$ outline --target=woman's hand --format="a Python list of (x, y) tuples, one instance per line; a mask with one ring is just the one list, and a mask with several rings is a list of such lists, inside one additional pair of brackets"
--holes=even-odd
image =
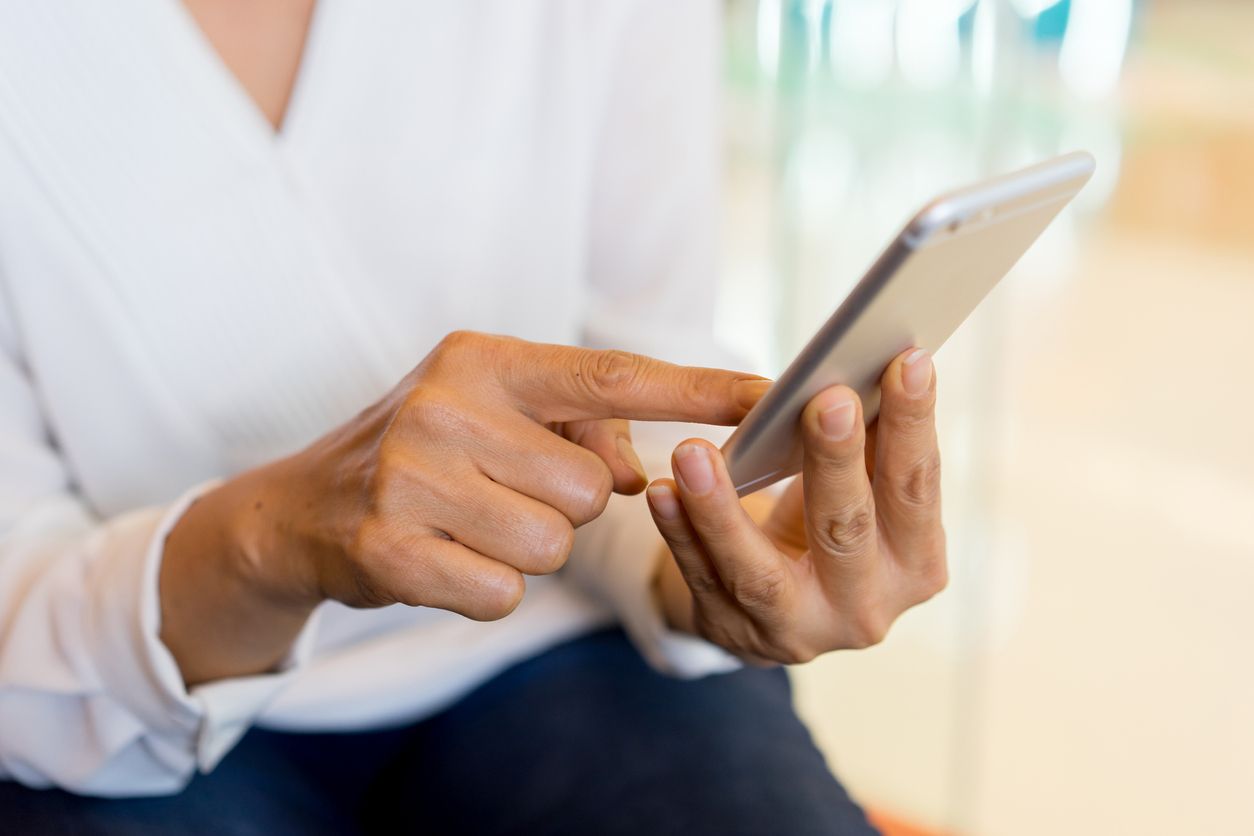
[(650, 508), (670, 551), (659, 566), (658, 589), (669, 621), (754, 662), (799, 663), (831, 650), (878, 644), (898, 614), (938, 593), (946, 584), (945, 538), (941, 522), (939, 456), (934, 425), (935, 388), (933, 366), (927, 353), (920, 350), (901, 354), (883, 374), (880, 414), (870, 433), (865, 430), (860, 401), (850, 388), (839, 386), (823, 391), (808, 404), (800, 420), (805, 452), (802, 476), (789, 486), (775, 507), (753, 520), (753, 496), (740, 504), (718, 451), (706, 441), (690, 440), (677, 447), (673, 460), (675, 480), (657, 480), (648, 489)]
[(161, 575), (162, 639), (173, 652), (188, 683), (266, 669), (277, 662), (315, 605), (328, 598), (362, 608), (398, 603), (447, 609), (475, 619), (500, 619), (516, 607), (524, 592), (524, 575), (552, 573), (566, 562), (576, 528), (601, 514), (612, 490), (638, 493), (646, 479), (631, 446), (627, 419), (737, 423), (768, 383), (729, 371), (681, 367), (621, 352), (587, 350), (470, 333), (452, 333), (384, 399), (300, 453), (234, 478), (190, 507), (168, 537)]

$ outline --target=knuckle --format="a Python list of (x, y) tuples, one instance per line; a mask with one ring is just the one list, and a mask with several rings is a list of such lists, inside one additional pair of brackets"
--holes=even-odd
[(861, 501), (838, 509), (819, 525), (815, 527), (816, 545), (823, 551), (831, 556), (843, 559), (850, 559), (860, 556), (870, 543), (876, 529), (874, 510), (868, 501)]
[(606, 508), (613, 491), (614, 483), (613, 473), (606, 466), (598, 466), (595, 484), (591, 493), (591, 513), (592, 518), (598, 517)]
[(727, 585), (732, 597), (747, 609), (754, 610), (776, 610), (784, 604), (787, 593), (787, 578), (782, 567), (772, 567), (741, 577), (729, 579)]
[(856, 612), (848, 624), (848, 641), (846, 645), (848, 649), (865, 649), (880, 644), (886, 637), (893, 619), (885, 616), (878, 609), (867, 607)]
[(558, 570), (564, 565), (573, 548), (575, 535), (574, 528), (564, 516), (554, 512), (549, 519), (543, 520), (537, 525), (529, 546), (529, 562), (528, 571), (533, 574), (549, 574)]
[(439, 479), (442, 475), (419, 457), (403, 442), (385, 437), (374, 460), (363, 466), (369, 471), (365, 481), (365, 490), (362, 500), (365, 513), (379, 525), (385, 525), (385, 521), (411, 520), (416, 508), (440, 495)]
[(442, 431), (451, 431), (461, 428), (466, 422), (464, 411), (451, 397), (431, 387), (420, 386), (412, 389), (405, 399), (403, 410), (406, 424), (420, 428), (425, 432)]
[(477, 347), (484, 341), (485, 335), (470, 330), (455, 330), (445, 335), (438, 344), (434, 353), (442, 355), (464, 353)]
[(933, 505), (940, 499), (940, 488), (941, 466), (939, 454), (933, 451), (909, 467), (900, 482), (899, 496), (908, 507), (928, 507)]
[(613, 473), (598, 459), (594, 466), (588, 468), (586, 472), (573, 479), (569, 501), (571, 521), (576, 526), (585, 524), (599, 517), (605, 510), (613, 491)]
[(409, 569), (422, 558), (414, 547), (392, 526), (374, 517), (362, 523), (355, 532), (354, 540), (347, 552), (352, 587), (349, 597), (352, 605), (370, 608), (396, 603), (414, 606), (421, 604), (419, 586), (404, 581), (413, 573)]
[(629, 387), (640, 372), (641, 358), (637, 355), (621, 350), (603, 350), (585, 354), (580, 364), (577, 374), (585, 386), (592, 394), (597, 395), (621, 391)]
[(699, 570), (690, 571), (685, 573), (685, 582), (694, 597), (705, 598), (715, 595), (723, 588), (720, 582), (708, 569), (703, 568)]
[(521, 602), (525, 592), (525, 582), (520, 573), (510, 570), (497, 572), (481, 572), (477, 582), (478, 590), (466, 603), (460, 614), (477, 621), (495, 621), (504, 618), (513, 612)]
[(477, 359), (491, 338), (487, 335), (467, 330), (457, 330), (447, 334), (441, 339), (415, 371), (420, 378), (456, 376), (464, 373), (467, 362)]

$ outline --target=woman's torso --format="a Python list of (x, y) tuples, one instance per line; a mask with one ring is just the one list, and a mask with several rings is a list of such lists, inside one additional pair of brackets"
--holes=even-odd
[[(282, 132), (277, 138), (176, 1), (48, 2), (8, 5), (0, 32), (0, 281), (18, 355), (38, 391), (45, 422), (83, 498), (101, 517), (170, 500), (193, 484), (233, 473), (297, 449), (383, 394), (449, 330), (465, 328), (558, 342), (578, 342), (584, 298), (585, 230), (600, 64), (613, 28), (591, 4), (558, 2), (446, 4), (320, 2)], [(485, 665), (603, 618), (599, 610), (556, 582), (537, 581), (507, 630), (435, 612), (394, 609), (365, 613), (327, 606), (318, 638), (328, 661), (280, 700), (272, 715), (300, 724), (303, 686), (322, 705), (327, 689), (344, 691), (343, 723), (356, 722), (352, 694), (371, 687), (361, 672), (394, 679), (396, 653), (432, 654), (412, 667), (441, 685), (431, 699), (450, 699), (479, 647)], [(374, 636), (377, 665), (336, 665), (335, 648), (354, 642), (359, 663)], [(414, 710), (400, 698), (392, 713)]]

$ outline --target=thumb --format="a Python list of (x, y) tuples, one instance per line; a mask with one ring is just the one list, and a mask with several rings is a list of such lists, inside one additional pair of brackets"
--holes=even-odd
[(631, 495), (639, 493), (646, 486), (648, 479), (640, 460), (632, 447), (630, 422), (624, 419), (600, 419), (566, 422), (562, 434), (571, 441), (598, 455), (608, 466), (613, 476), (615, 493)]

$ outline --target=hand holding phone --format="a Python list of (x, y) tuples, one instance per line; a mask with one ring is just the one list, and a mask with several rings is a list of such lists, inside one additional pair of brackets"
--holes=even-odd
[(673, 456), (674, 479), (658, 479), (646, 489), (654, 520), (670, 551), (659, 556), (656, 587), (667, 619), (674, 628), (695, 633), (752, 662), (801, 663), (834, 649), (867, 647), (880, 641), (898, 614), (938, 593), (946, 583), (945, 541), (940, 512), (939, 456), (933, 421), (936, 383), (929, 354), (907, 351), (894, 359), (882, 377), (879, 421), (868, 430), (861, 400), (852, 388), (838, 384), (820, 393), (805, 406), (798, 425), (803, 453), (804, 477), (793, 481), (774, 504), (765, 494), (739, 499), (720, 451), (707, 441), (692, 438), (679, 446)]
[[(946, 584), (945, 540), (940, 511), (939, 456), (934, 424), (936, 381), (930, 353), (942, 343), (1092, 174), (1092, 157), (1078, 153), (942, 197), (921, 211), (730, 438), (722, 453), (703, 439), (690, 439), (676, 449), (672, 462), (675, 479), (658, 479), (648, 487), (649, 505), (669, 552), (661, 556), (656, 585), (668, 621), (752, 661), (803, 662), (834, 649), (863, 647), (880, 641), (897, 615), (937, 593)], [(801, 470), (774, 505), (762, 497), (738, 497)]]

